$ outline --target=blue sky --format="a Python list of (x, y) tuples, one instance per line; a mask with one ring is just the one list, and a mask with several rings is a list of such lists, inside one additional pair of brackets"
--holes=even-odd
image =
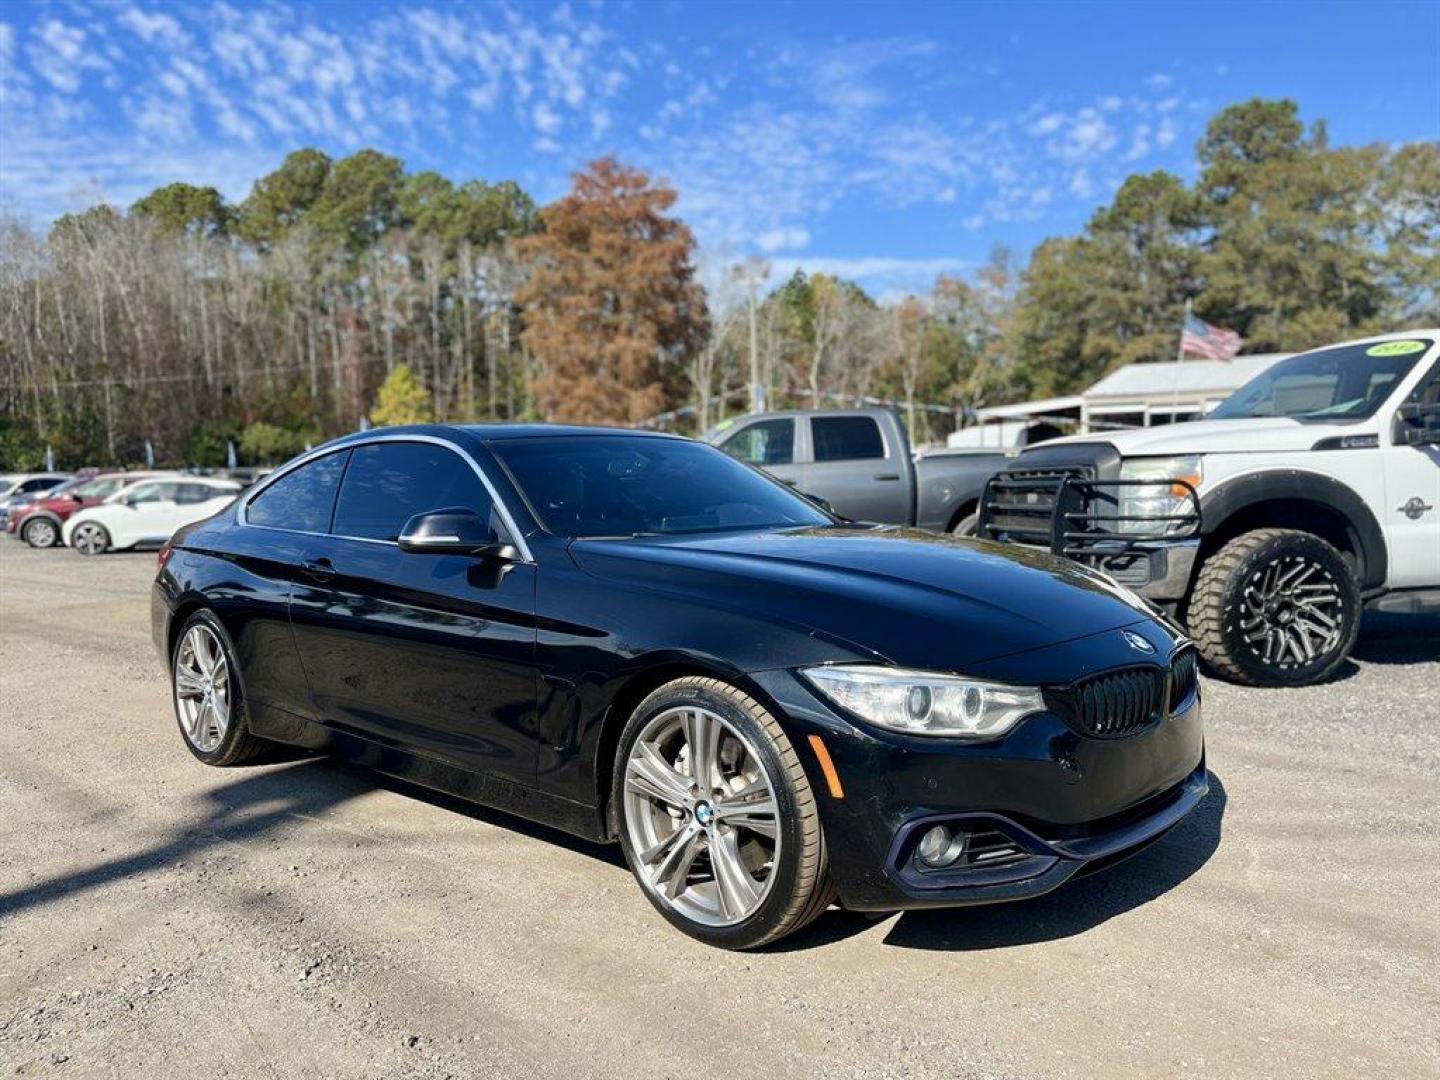
[(235, 200), (292, 148), (313, 144), (337, 156), (370, 145), (455, 178), (517, 179), (543, 202), (564, 192), (572, 169), (610, 152), (670, 179), (709, 259), (767, 255), (777, 279), (797, 265), (847, 274), (884, 293), (925, 287), (939, 271), (964, 273), (1000, 242), (1025, 252), (1044, 236), (1076, 230), (1128, 172), (1165, 168), (1193, 176), (1193, 147), (1207, 119), (1227, 103), (1257, 95), (1295, 97), (1307, 120), (1325, 118), (1335, 143), (1440, 139), (1440, 3), (1267, 4), (684, 4), (680, 3), (366, 4), (12, 2), (0, 5), (0, 206), (39, 222), (102, 197), (123, 204), (172, 179), (214, 185)]

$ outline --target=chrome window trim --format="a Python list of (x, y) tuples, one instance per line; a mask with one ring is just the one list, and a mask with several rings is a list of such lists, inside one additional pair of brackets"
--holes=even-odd
[[(469, 465), (484, 486), (521, 556), (522, 562), (534, 564), (533, 555), (510, 510), (481, 466), (468, 451), (453, 441), (438, 436), (423, 434), (380, 434), (337, 445), (327, 444), (309, 452), (267, 476), (243, 494), (238, 503), (236, 521), (241, 527), (267, 529), (293, 534), (333, 538), (397, 547), (396, 541), (325, 532), (291, 529), (278, 526), (252, 524), (248, 520), (249, 504), (278, 480), (313, 461), (332, 453), (354, 450), (365, 446), (390, 442), (420, 442), (444, 447), (456, 454)], [(339, 484), (343, 485), (343, 473)]]

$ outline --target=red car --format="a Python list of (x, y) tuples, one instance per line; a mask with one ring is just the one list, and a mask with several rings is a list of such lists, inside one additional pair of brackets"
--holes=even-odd
[(98, 504), (126, 484), (164, 474), (157, 472), (116, 472), (101, 474), (65, 485), (45, 497), (17, 508), (11, 514), (6, 525), (6, 530), (35, 548), (49, 548), (60, 542), (62, 525), (71, 515), (80, 509)]

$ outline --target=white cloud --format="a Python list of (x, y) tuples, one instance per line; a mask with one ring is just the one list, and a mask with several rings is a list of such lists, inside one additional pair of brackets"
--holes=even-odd
[(1154, 90), (1162, 90), (1172, 85), (1174, 80), (1170, 75), (1162, 73), (1155, 73), (1148, 76), (1143, 80), (1143, 84), (1149, 89)]
[(135, 6), (131, 6), (122, 10), (117, 17), (117, 21), (147, 42), (158, 42), (173, 48), (182, 48), (188, 46), (190, 39), (173, 17), (161, 11), (146, 12)]
[(770, 281), (776, 283), (785, 281), (800, 269), (808, 275), (819, 273), (857, 282), (884, 302), (902, 296), (927, 291), (941, 274), (953, 275), (964, 272), (973, 265), (970, 261), (958, 258), (912, 258), (873, 256), (841, 257), (820, 256), (772, 259)]
[(790, 226), (771, 230), (760, 235), (756, 240), (756, 245), (766, 254), (782, 251), (791, 251), (805, 247), (810, 242), (810, 234), (804, 227)]
[(1029, 130), (1031, 134), (1039, 136), (1051, 135), (1059, 131), (1066, 124), (1066, 118), (1063, 113), (1053, 112), (1042, 117), (1030, 126)]
[(563, 121), (560, 115), (549, 105), (543, 102), (535, 106), (532, 112), (532, 121), (537, 130), (543, 134), (550, 135), (558, 132), (563, 125)]
[(73, 93), (79, 90), (86, 69), (102, 70), (111, 66), (105, 59), (85, 46), (87, 34), (84, 29), (68, 25), (51, 17), (32, 30), (33, 41), (27, 50), (33, 69), (53, 87), (63, 93)]
[(1088, 170), (1084, 167), (1075, 170), (1071, 176), (1068, 187), (1071, 194), (1080, 199), (1088, 199), (1094, 195), (1096, 188)]

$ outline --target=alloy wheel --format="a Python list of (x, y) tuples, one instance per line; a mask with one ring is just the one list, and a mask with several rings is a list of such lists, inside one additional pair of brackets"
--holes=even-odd
[(177, 710), (185, 736), (196, 749), (205, 753), (213, 752), (223, 741), (229, 726), (230, 714), (230, 678), (224, 652), (215, 633), (203, 624), (196, 624), (188, 630), (176, 652), (174, 668), (174, 688)]
[(102, 553), (108, 545), (106, 534), (100, 526), (89, 523), (85, 523), (77, 527), (72, 536), (72, 545), (81, 553), (87, 555), (94, 555)]
[(41, 518), (27, 525), (24, 531), (24, 538), (32, 547), (41, 548), (47, 548), (54, 545), (57, 535), (55, 525), (48, 520)]
[(1340, 585), (1320, 562), (1301, 556), (1285, 556), (1257, 569), (1245, 585), (1241, 597), (1240, 629), (1247, 646), (1265, 664), (1284, 668), (1309, 664), (1329, 654), (1341, 642), (1344, 622)]
[(751, 916), (764, 901), (773, 883), (781, 842), (775, 789), (753, 744), (719, 714), (701, 707), (678, 707), (662, 711), (649, 720), (634, 743), (626, 764), (624, 783), (624, 823), (642, 884), (666, 907), (687, 918), (708, 926), (730, 926)]

